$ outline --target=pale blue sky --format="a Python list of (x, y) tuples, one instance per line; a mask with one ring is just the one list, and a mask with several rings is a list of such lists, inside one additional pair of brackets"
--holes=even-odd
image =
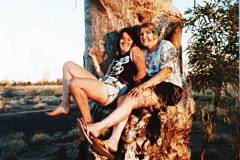
[[(30, 81), (35, 82), (44, 78), (51, 80), (55, 80), (62, 77), (62, 66), (64, 62), (69, 60), (77, 62), (78, 64), (82, 64), (82, 58), (84, 50), (84, 19), (83, 0), (77, 0), (77, 6), (75, 9), (75, 0), (0, 0), (0, 81), (3, 80)], [(187, 7), (193, 7), (193, 0), (174, 0), (175, 6), (183, 13)], [(185, 39), (182, 41), (186, 41), (186, 37)]]

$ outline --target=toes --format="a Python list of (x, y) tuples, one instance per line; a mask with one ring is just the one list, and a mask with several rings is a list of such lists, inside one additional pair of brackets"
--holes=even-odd
[(70, 112), (66, 111), (63, 107), (58, 107), (54, 110), (49, 112), (45, 112), (46, 115), (51, 116), (55, 116), (66, 115)]

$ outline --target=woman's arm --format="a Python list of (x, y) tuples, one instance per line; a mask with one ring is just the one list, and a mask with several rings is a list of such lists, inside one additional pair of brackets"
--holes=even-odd
[(147, 81), (144, 83), (142, 85), (143, 90), (149, 87), (155, 86), (156, 85), (167, 79), (173, 71), (174, 74), (175, 70), (175, 67), (178, 62), (177, 60), (178, 58), (177, 54), (176, 49), (172, 43), (164, 40), (162, 45), (161, 54), (160, 62), (161, 68), (159, 72), (148, 81)]
[(104, 75), (103, 71), (102, 71), (98, 62), (97, 59), (96, 55), (93, 53), (93, 48), (90, 48), (89, 51), (89, 56), (91, 57), (93, 64), (93, 65), (95, 68), (97, 74), (99, 78), (103, 77)]
[(107, 75), (109, 74), (114, 62), (114, 59), (109, 66), (107, 72), (104, 74)]
[(162, 47), (161, 58), (161, 69), (157, 74), (147, 81), (137, 87), (136, 87), (129, 92), (128, 95), (134, 96), (138, 96), (140, 94), (146, 89), (150, 87), (154, 86), (164, 81), (169, 77), (172, 72), (174, 72), (174, 66), (176, 62), (177, 64), (177, 55), (175, 47), (169, 42), (168, 41), (164, 41), (164, 43)]
[(146, 70), (145, 61), (143, 53), (139, 47), (135, 46), (133, 47), (132, 47), (130, 52), (130, 56), (136, 68), (136, 72), (137, 70), (135, 77), (134, 81), (135, 80), (136, 81), (140, 80), (144, 78), (146, 74)]
[(154, 76), (147, 81), (140, 85), (140, 86), (144, 91), (147, 88), (154, 86), (164, 81), (168, 78), (172, 71), (173, 70), (169, 67), (165, 67), (163, 68)]
[(136, 97), (142, 93), (142, 92), (148, 88), (156, 85), (162, 82), (168, 78), (172, 71), (172, 69), (168, 67), (164, 67), (166, 68), (161, 69), (157, 74), (147, 81), (140, 85), (132, 89), (128, 94), (130, 96)]

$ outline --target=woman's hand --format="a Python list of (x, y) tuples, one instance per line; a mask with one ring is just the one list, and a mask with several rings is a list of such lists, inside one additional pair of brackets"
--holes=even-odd
[(97, 62), (97, 57), (96, 52), (97, 52), (96, 48), (93, 47), (88, 49), (89, 53), (90, 54), (88, 54), (91, 59), (92, 59), (93, 65), (94, 66), (97, 73), (98, 77), (103, 77), (104, 75), (104, 74), (101, 69), (98, 60)]
[(146, 89), (142, 86), (144, 85), (140, 85), (136, 87), (135, 87), (131, 90), (128, 92), (128, 96), (133, 97), (137, 97), (142, 93), (144, 93), (142, 92)]
[(97, 57), (95, 53), (93, 52), (96, 52), (94, 48), (90, 48), (88, 49), (89, 51), (89, 55), (88, 53), (89, 57), (92, 57), (90, 58), (94, 61), (97, 61)]

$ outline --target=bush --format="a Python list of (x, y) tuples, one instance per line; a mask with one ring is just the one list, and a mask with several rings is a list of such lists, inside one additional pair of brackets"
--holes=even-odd
[(50, 96), (54, 95), (54, 90), (52, 89), (43, 89), (41, 90), (36, 93), (40, 96)]
[(37, 133), (39, 134), (35, 134), (32, 138), (31, 141), (35, 144), (44, 144), (50, 142), (52, 139), (49, 137), (50, 136), (44, 133)]
[(16, 159), (16, 155), (21, 151), (26, 149), (27, 148), (27, 144), (24, 140), (25, 136), (23, 133), (15, 133), (17, 134), (12, 134), (7, 136), (0, 139), (0, 157), (4, 158), (2, 159), (7, 159), (11, 160), (12, 159)]
[(75, 128), (69, 131), (68, 132), (66, 136), (66, 138), (75, 139), (79, 137), (80, 136), (79, 131), (79, 129), (77, 128)]
[(7, 98), (13, 98), (19, 96), (19, 95), (16, 89), (11, 88), (7, 88), (3, 90), (2, 97)]

